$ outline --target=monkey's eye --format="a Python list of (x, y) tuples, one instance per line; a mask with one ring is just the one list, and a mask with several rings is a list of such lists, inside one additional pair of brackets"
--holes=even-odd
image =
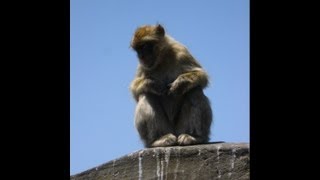
[(136, 51), (145, 53), (149, 52), (153, 52), (152, 51), (154, 47), (154, 43), (149, 42), (147, 43), (142, 44), (136, 48)]

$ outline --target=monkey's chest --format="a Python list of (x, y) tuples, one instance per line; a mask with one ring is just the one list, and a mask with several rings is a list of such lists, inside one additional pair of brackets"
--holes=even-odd
[(177, 70), (170, 68), (171, 69), (166, 69), (155, 71), (150, 74), (148, 75), (150, 75), (152, 79), (157, 79), (159, 83), (160, 82), (165, 84), (169, 84), (171, 83), (179, 76), (179, 72), (177, 72)]

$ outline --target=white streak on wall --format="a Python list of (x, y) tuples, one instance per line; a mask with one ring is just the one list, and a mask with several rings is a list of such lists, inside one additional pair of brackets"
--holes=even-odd
[(198, 149), (198, 156), (202, 155), (201, 154), (201, 149)]
[[(221, 145), (217, 145), (217, 156), (218, 166), (220, 162), (219, 163), (220, 157), (220, 152), (219, 151), (221, 147)], [(218, 179), (222, 178), (221, 177), (221, 172), (219, 168), (217, 166), (218, 172)]]
[(178, 171), (179, 171), (180, 159), (180, 147), (177, 148), (176, 164), (174, 171), (174, 180), (176, 180)]
[(158, 180), (160, 179), (160, 167), (159, 152), (155, 149), (153, 150), (155, 155), (156, 155), (157, 168), (157, 172), (156, 170)]
[(219, 163), (220, 155), (219, 157), (220, 154), (219, 149), (220, 151), (221, 145), (218, 145), (217, 148), (217, 159)]
[[(165, 156), (166, 170), (166, 174), (168, 174), (169, 170), (168, 169), (170, 157), (170, 154), (171, 148), (168, 148), (165, 152)], [(167, 180), (167, 176), (166, 175), (166, 180)]]
[(142, 155), (144, 151), (143, 150), (139, 152), (139, 158), (138, 156), (139, 160), (139, 180), (142, 180), (143, 167), (142, 166)]
[(163, 159), (160, 159), (161, 167), (160, 180), (163, 180), (164, 170), (164, 163)]
[(231, 165), (231, 169), (229, 173), (228, 172), (228, 177), (231, 177), (234, 167), (234, 163), (236, 158), (236, 153), (235, 155), (236, 149), (234, 148), (232, 148), (232, 152)]

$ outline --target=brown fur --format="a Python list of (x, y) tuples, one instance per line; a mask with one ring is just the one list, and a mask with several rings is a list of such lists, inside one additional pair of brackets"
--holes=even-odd
[(131, 42), (131, 46), (137, 53), (140, 62), (135, 79), (131, 83), (130, 89), (137, 103), (135, 118), (136, 127), (146, 147), (198, 144), (208, 142), (210, 131), (210, 127), (212, 120), (212, 112), (208, 98), (203, 94), (203, 90), (208, 84), (208, 75), (184, 46), (165, 34), (164, 28), (160, 25), (150, 26), (140, 26), (136, 31)]

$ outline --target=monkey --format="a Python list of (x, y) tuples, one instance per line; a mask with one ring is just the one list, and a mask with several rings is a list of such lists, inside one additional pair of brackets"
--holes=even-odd
[(159, 147), (174, 146), (178, 145), (182, 146), (206, 143), (209, 141), (210, 129), (212, 121), (212, 111), (209, 99), (202, 90), (207, 87), (209, 82), (208, 74), (204, 70), (199, 63), (191, 54), (186, 47), (167, 34), (160, 23), (155, 25), (144, 25), (137, 28), (130, 43), (131, 48), (135, 51), (139, 60), (138, 67), (134, 78), (130, 85), (130, 89), (136, 104), (134, 122), (136, 128), (145, 147), (149, 148), (154, 147)]

